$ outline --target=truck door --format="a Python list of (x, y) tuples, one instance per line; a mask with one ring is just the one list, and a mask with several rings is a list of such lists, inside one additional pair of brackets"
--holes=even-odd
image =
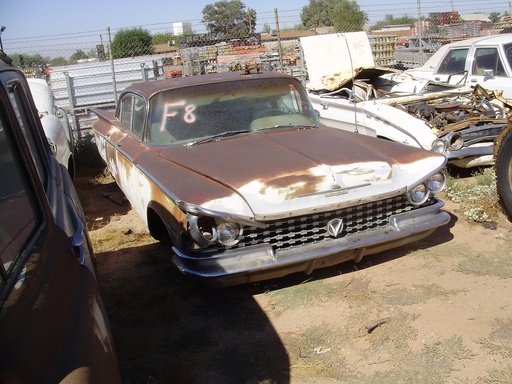
[(448, 82), (451, 84), (458, 84), (464, 81), (467, 75), (465, 71), (466, 67), (466, 62), (468, 57), (469, 47), (463, 48), (455, 48), (448, 51), (435, 72), (434, 76), (434, 80), (440, 82)]
[(468, 81), (468, 85), (472, 86), (479, 84), (483, 87), (490, 90), (503, 90), (504, 92), (503, 96), (507, 98), (512, 98), (512, 78), (509, 77), (505, 64), (500, 55), (498, 47), (482, 47), (476, 49), (475, 52)]

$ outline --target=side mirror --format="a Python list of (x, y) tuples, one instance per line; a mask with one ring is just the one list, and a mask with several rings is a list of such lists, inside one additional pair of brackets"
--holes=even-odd
[(484, 78), (486, 78), (493, 79), (494, 77), (494, 71), (491, 69), (484, 69)]

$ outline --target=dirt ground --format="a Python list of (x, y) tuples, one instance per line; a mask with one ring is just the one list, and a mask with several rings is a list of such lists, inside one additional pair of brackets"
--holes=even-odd
[(83, 204), (97, 257), (98, 275), (113, 332), (124, 383), (461, 383), (512, 383), (512, 224), (503, 216), (496, 222), (483, 224), (469, 223), (456, 204), (444, 199), (452, 220), (425, 240), (380, 254), (367, 257), (357, 264), (349, 262), (315, 272), (309, 276), (298, 274), (275, 280), (224, 289), (205, 287), (180, 274), (171, 264), (171, 252), (148, 236), (143, 224), (112, 180), (101, 175), (103, 168), (99, 166), (78, 174), (75, 182)]

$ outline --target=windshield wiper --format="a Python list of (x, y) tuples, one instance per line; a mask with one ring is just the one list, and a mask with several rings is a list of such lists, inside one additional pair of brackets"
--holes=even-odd
[(269, 130), (283, 128), (290, 128), (305, 129), (316, 128), (320, 127), (318, 125), (310, 124), (304, 125), (306, 124), (298, 124), (294, 125), (288, 124), (279, 124), (281, 125), (277, 125), (261, 128), (255, 129), (254, 132)]
[(184, 145), (188, 147), (189, 147), (208, 142), (214, 141), (220, 138), (235, 136), (239, 134), (248, 133), (252, 132), (250, 131), (252, 130), (240, 130), (236, 131), (228, 131), (211, 136), (207, 137), (203, 139), (193, 141), (186, 144)]

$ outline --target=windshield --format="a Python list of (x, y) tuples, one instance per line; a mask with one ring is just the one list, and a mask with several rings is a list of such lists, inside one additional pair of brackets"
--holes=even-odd
[(240, 81), (234, 81), (204, 84), (174, 89), (158, 93), (151, 100), (147, 139), (149, 144), (163, 146), (178, 143), (186, 143), (221, 134), (244, 131), (252, 132), (264, 129), (293, 126), (316, 126), (320, 124), (316, 115), (302, 86), (298, 80), (291, 78), (281, 78), (245, 79), (241, 76)]

